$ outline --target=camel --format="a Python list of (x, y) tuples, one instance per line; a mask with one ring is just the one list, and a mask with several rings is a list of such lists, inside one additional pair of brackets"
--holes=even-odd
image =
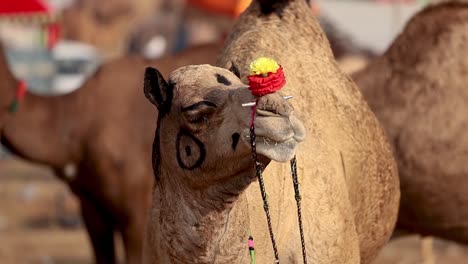
[(429, 6), (414, 16), (408, 23), (403, 31), (385, 53), (371, 62), (367, 67), (353, 76), (373, 110), (386, 130), (392, 144), (397, 161), (401, 184), (401, 199), (400, 210), (397, 226), (400, 229), (425, 235), (436, 236), (468, 244), (468, 227), (466, 223), (468, 216), (468, 199), (465, 194), (468, 187), (468, 182), (464, 180), (467, 175), (465, 160), (468, 141), (464, 128), (468, 125), (468, 120), (466, 116), (468, 96), (466, 89), (468, 66), (468, 30), (468, 4), (460, 2), (449, 2)]
[[(231, 69), (245, 84), (249, 63), (260, 56), (271, 57), (283, 66), (287, 82), (281, 94), (294, 96), (291, 103), (299, 120), (304, 122), (307, 138), (298, 148), (297, 155), (300, 186), (302, 190), (302, 206), (306, 236), (306, 249), (311, 263), (370, 263), (389, 238), (396, 222), (399, 200), (399, 183), (396, 163), (384, 132), (354, 83), (338, 67), (324, 35), (304, 0), (272, 1), (253, 1), (237, 21), (216, 64), (220, 68)], [(160, 110), (153, 151), (153, 168), (156, 178), (144, 252), (145, 263), (248, 263), (247, 241), (250, 231), (255, 241), (257, 263), (273, 263), (273, 255), (258, 184), (252, 177), (253, 163), (244, 137), (236, 145), (233, 139), (248, 127), (245, 110), (238, 107), (240, 99), (233, 94), (240, 94), (241, 85), (234, 76), (218, 68), (191, 67), (172, 72), (167, 83), (155, 69), (147, 69), (145, 88), (146, 95)], [(273, 229), (277, 240), (281, 263), (299, 263), (302, 258), (293, 188), (289, 174), (289, 166), (273, 161), (264, 171)], [(274, 129), (261, 130), (272, 138), (284, 127), (276, 124)], [(273, 152), (261, 155), (268, 163), (272, 158)], [(286, 105), (281, 100), (272, 98), (272, 105)], [(222, 76), (220, 83), (216, 83), (213, 73)], [(233, 93), (225, 104), (226, 98), (229, 90)], [(181, 108), (194, 110), (182, 112)]]
[[(251, 109), (241, 104), (255, 99), (248, 88), (230, 71), (209, 65), (193, 65), (183, 67), (173, 72), (167, 82), (159, 71), (153, 68), (146, 69), (144, 90), (147, 97), (158, 109), (157, 129), (153, 147), (153, 167), (157, 183), (153, 206), (152, 219), (148, 230), (151, 237), (152, 247), (151, 263), (248, 263), (248, 254), (240, 254), (245, 248), (247, 240), (242, 241), (249, 227), (248, 201), (239, 197), (256, 178), (250, 147), (249, 128)], [(258, 141), (257, 152), (265, 157), (261, 160), (266, 163), (266, 158), (273, 159), (284, 162), (292, 159), (298, 143), (305, 138), (305, 130), (301, 122), (294, 117), (291, 105), (278, 94), (272, 94), (261, 98), (257, 105), (256, 129), (258, 137), (266, 141)], [(251, 207), (259, 205), (252, 202)], [(269, 140), (274, 143), (263, 143)]]
[(141, 82), (140, 77), (146, 65), (158, 65), (165, 74), (187, 63), (213, 63), (220, 48), (220, 44), (211, 44), (193, 48), (176, 56), (166, 57), (159, 60), (150, 61), (135, 57), (126, 57), (106, 63), (79, 89), (72, 93), (58, 96), (39, 96), (32, 93), (27, 93), (17, 112), (12, 113), (8, 111), (13, 100), (18, 81), (10, 72), (4, 53), (0, 53), (0, 136), (2, 143), (11, 151), (26, 160), (51, 166), (60, 178), (64, 180), (79, 198), (83, 217), (94, 250), (96, 263), (115, 263), (113, 231), (122, 233), (126, 258), (126, 263), (141, 263), (141, 254), (144, 228), (150, 201), (153, 180), (151, 166), (151, 150), (149, 146), (152, 142), (154, 125), (151, 121), (157, 114), (136, 88)]
[(74, 40), (85, 42), (94, 45), (103, 54), (106, 59), (115, 59), (125, 54), (130, 31), (146, 19), (155, 15), (165, 0), (109, 0), (105, 1), (83, 0), (75, 0), (73, 4), (65, 9), (61, 18), (64, 38)]

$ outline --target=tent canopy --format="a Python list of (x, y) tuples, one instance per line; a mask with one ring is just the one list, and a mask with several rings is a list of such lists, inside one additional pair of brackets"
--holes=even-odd
[(47, 5), (40, 0), (1, 0), (0, 9), (0, 16), (6, 15), (10, 16), (15, 15), (24, 15), (45, 14), (49, 14), (50, 10)]
[(0, 0), (0, 21), (4, 20), (16, 22), (37, 23), (49, 23), (54, 21), (55, 17), (51, 9), (41, 0)]

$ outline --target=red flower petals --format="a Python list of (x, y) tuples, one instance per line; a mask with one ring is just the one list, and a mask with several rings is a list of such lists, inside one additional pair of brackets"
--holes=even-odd
[(283, 69), (280, 65), (276, 73), (268, 73), (267, 78), (262, 75), (254, 75), (248, 76), (249, 84), (249, 88), (254, 96), (260, 97), (278, 91), (283, 87), (286, 82)]

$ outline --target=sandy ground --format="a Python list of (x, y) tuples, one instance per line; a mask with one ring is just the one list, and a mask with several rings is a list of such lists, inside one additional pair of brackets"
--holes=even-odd
[[(62, 182), (55, 178), (47, 168), (32, 165), (12, 159), (0, 160), (0, 264), (73, 264), (92, 263), (92, 252), (85, 232), (81, 223), (77, 201)], [(425, 247), (418, 236), (406, 236), (391, 241), (380, 254), (375, 262), (381, 264), (449, 264), (468, 263), (468, 248), (454, 243), (434, 239), (432, 250), (427, 250), (430, 239), (425, 241)], [(120, 250), (120, 259), (122, 255)]]

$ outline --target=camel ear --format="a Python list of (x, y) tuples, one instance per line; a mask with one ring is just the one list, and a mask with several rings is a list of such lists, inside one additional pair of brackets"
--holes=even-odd
[(240, 72), (236, 64), (232, 61), (231, 62), (231, 68), (230, 66), (229, 71), (231, 71), (233, 73), (240, 79)]
[(151, 67), (147, 67), (145, 71), (144, 84), (144, 92), (147, 99), (157, 107), (160, 113), (166, 113), (170, 111), (170, 107), (172, 102), (172, 86), (168, 85), (166, 81), (160, 72), (156, 69)]

